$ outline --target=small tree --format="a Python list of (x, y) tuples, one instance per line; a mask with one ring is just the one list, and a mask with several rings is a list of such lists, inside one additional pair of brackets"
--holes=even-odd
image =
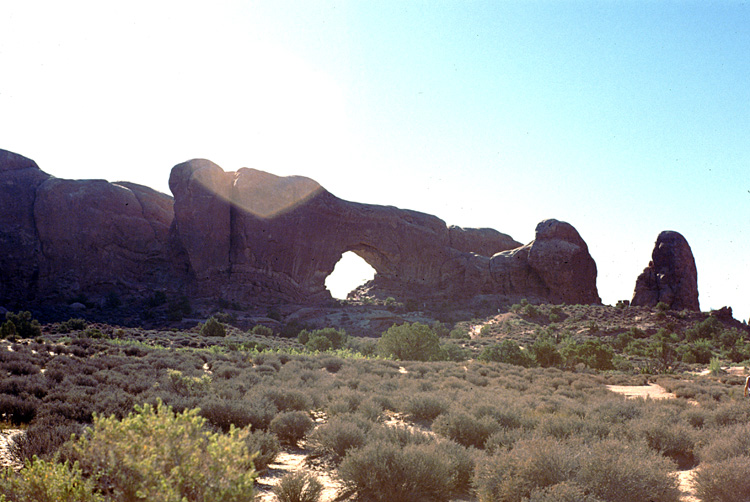
[(218, 321), (215, 317), (212, 316), (202, 325), (200, 331), (201, 335), (207, 336), (211, 336), (222, 337), (226, 336), (226, 331), (224, 325)]
[(32, 314), (28, 311), (18, 312), (19, 313), (6, 312), (6, 323), (11, 323), (15, 328), (15, 333), (21, 338), (34, 338), (41, 335), (41, 328), (38, 321), (36, 319), (32, 319)]
[(526, 367), (530, 367), (534, 365), (534, 361), (529, 354), (521, 350), (517, 344), (511, 340), (505, 340), (493, 346), (485, 348), (478, 357), (478, 360), (486, 362), (499, 362)]
[(406, 324), (393, 326), (384, 333), (378, 343), (377, 349), (380, 354), (386, 357), (392, 357), (399, 360), (412, 360), (427, 361), (440, 359), (440, 341), (438, 335), (427, 325), (420, 323)]

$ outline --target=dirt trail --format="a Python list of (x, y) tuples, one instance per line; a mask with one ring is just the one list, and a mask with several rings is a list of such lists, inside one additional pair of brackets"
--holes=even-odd
[(254, 502), (276, 502), (277, 498), (272, 491), (273, 487), (278, 484), (282, 477), (288, 474), (301, 471), (314, 475), (320, 481), (324, 488), (319, 502), (330, 502), (335, 499), (342, 487), (340, 482), (332, 478), (328, 472), (312, 468), (305, 463), (305, 459), (310, 452), (302, 449), (297, 449), (290, 451), (282, 451), (263, 475), (257, 478), (256, 483), (258, 493)]
[(7, 429), (0, 431), (0, 468), (11, 467), (18, 470), (21, 466), (10, 454), (10, 444), (14, 438), (23, 433), (23, 431), (19, 429)]

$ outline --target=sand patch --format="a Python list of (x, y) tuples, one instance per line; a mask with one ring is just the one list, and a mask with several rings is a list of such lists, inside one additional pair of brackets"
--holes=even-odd
[(675, 394), (669, 392), (660, 385), (654, 383), (650, 383), (645, 386), (633, 386), (611, 385), (606, 386), (608, 390), (617, 393), (622, 394), (629, 398), (640, 398), (663, 399), (672, 399), (677, 398)]

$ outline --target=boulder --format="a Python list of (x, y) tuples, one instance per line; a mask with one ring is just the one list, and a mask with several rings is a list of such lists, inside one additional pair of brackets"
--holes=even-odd
[(555, 303), (586, 304), (597, 304), (601, 302), (596, 286), (597, 270), (595, 262), (589, 253), (587, 245), (573, 226), (566, 222), (550, 219), (539, 223), (536, 228), (534, 241), (525, 246), (496, 254), (490, 261), (491, 274), (498, 287), (498, 292), (511, 296), (525, 296), (530, 299)]
[(687, 241), (680, 233), (673, 231), (663, 231), (658, 236), (652, 254), (652, 258), (648, 265), (636, 280), (634, 295), (630, 305), (652, 307), (661, 302), (666, 303), (670, 309), (679, 310), (685, 309), (699, 311), (696, 264), (690, 247)]

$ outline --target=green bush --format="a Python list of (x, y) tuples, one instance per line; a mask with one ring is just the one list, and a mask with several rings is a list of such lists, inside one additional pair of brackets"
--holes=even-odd
[(205, 419), (199, 417), (197, 408), (176, 414), (169, 407), (158, 401), (157, 406), (136, 406), (135, 411), (121, 420), (111, 417), (95, 416), (92, 428), (79, 438), (73, 438), (61, 448), (61, 458), (78, 463), (85, 477), (94, 480), (96, 487), (113, 501), (152, 500), (181, 502), (186, 501), (244, 501), (252, 499), (255, 471), (245, 443), (249, 429), (231, 429), (229, 434), (211, 433), (205, 428)]
[(275, 434), (281, 442), (286, 444), (295, 445), (306, 436), (306, 435), (315, 425), (307, 413), (300, 411), (288, 411), (280, 413), (272, 419), (269, 425), (269, 430)]
[(323, 486), (315, 476), (301, 472), (288, 474), (281, 478), (278, 484), (273, 488), (273, 492), (276, 496), (279, 502), (318, 502), (322, 494)]
[(380, 355), (401, 360), (414, 360), (427, 361), (439, 359), (440, 353), (440, 341), (438, 336), (429, 326), (420, 323), (406, 324), (393, 326), (386, 331), (379, 340), (377, 348)]
[(498, 362), (516, 365), (526, 367), (530, 367), (534, 365), (534, 361), (530, 355), (526, 352), (521, 350), (518, 344), (511, 340), (506, 339), (495, 345), (485, 348), (479, 355), (477, 359), (484, 362)]
[(687, 341), (692, 342), (701, 339), (713, 339), (718, 337), (722, 332), (724, 328), (720, 321), (715, 316), (709, 316), (704, 320), (687, 329), (685, 332), (685, 337)]
[(267, 326), (262, 325), (258, 324), (253, 327), (250, 331), (251, 334), (268, 337), (273, 336), (273, 329)]
[(557, 349), (556, 345), (550, 338), (537, 338), (532, 346), (530, 347), (529, 352), (539, 366), (544, 367), (550, 367), (562, 365), (562, 357)]
[(85, 479), (78, 464), (47, 462), (35, 457), (31, 461), (27, 460), (23, 468), (17, 473), (9, 469), (0, 474), (0, 500), (9, 500), (15, 502), (54, 502), (65, 501), (88, 502), (104, 502), (104, 498), (95, 491), (93, 479)]
[(211, 382), (211, 377), (208, 375), (203, 375), (199, 377), (191, 377), (183, 375), (182, 371), (170, 369), (167, 372), (167, 376), (169, 389), (178, 394), (185, 396), (193, 396), (205, 394), (209, 389)]
[(613, 369), (613, 364), (612, 362), (614, 355), (612, 348), (606, 345), (598, 339), (589, 339), (581, 343), (570, 341), (563, 346), (560, 352), (566, 364), (571, 367), (581, 363), (590, 368), (601, 370), (606, 370)]
[(201, 326), (200, 330), (200, 334), (204, 336), (215, 337), (222, 337), (226, 336), (226, 330), (223, 324), (216, 319), (216, 317), (212, 316)]
[(298, 341), (306, 346), (307, 349), (313, 351), (320, 351), (335, 350), (343, 348), (349, 338), (343, 329), (325, 328), (311, 331), (305, 330), (300, 331), (297, 337)]

